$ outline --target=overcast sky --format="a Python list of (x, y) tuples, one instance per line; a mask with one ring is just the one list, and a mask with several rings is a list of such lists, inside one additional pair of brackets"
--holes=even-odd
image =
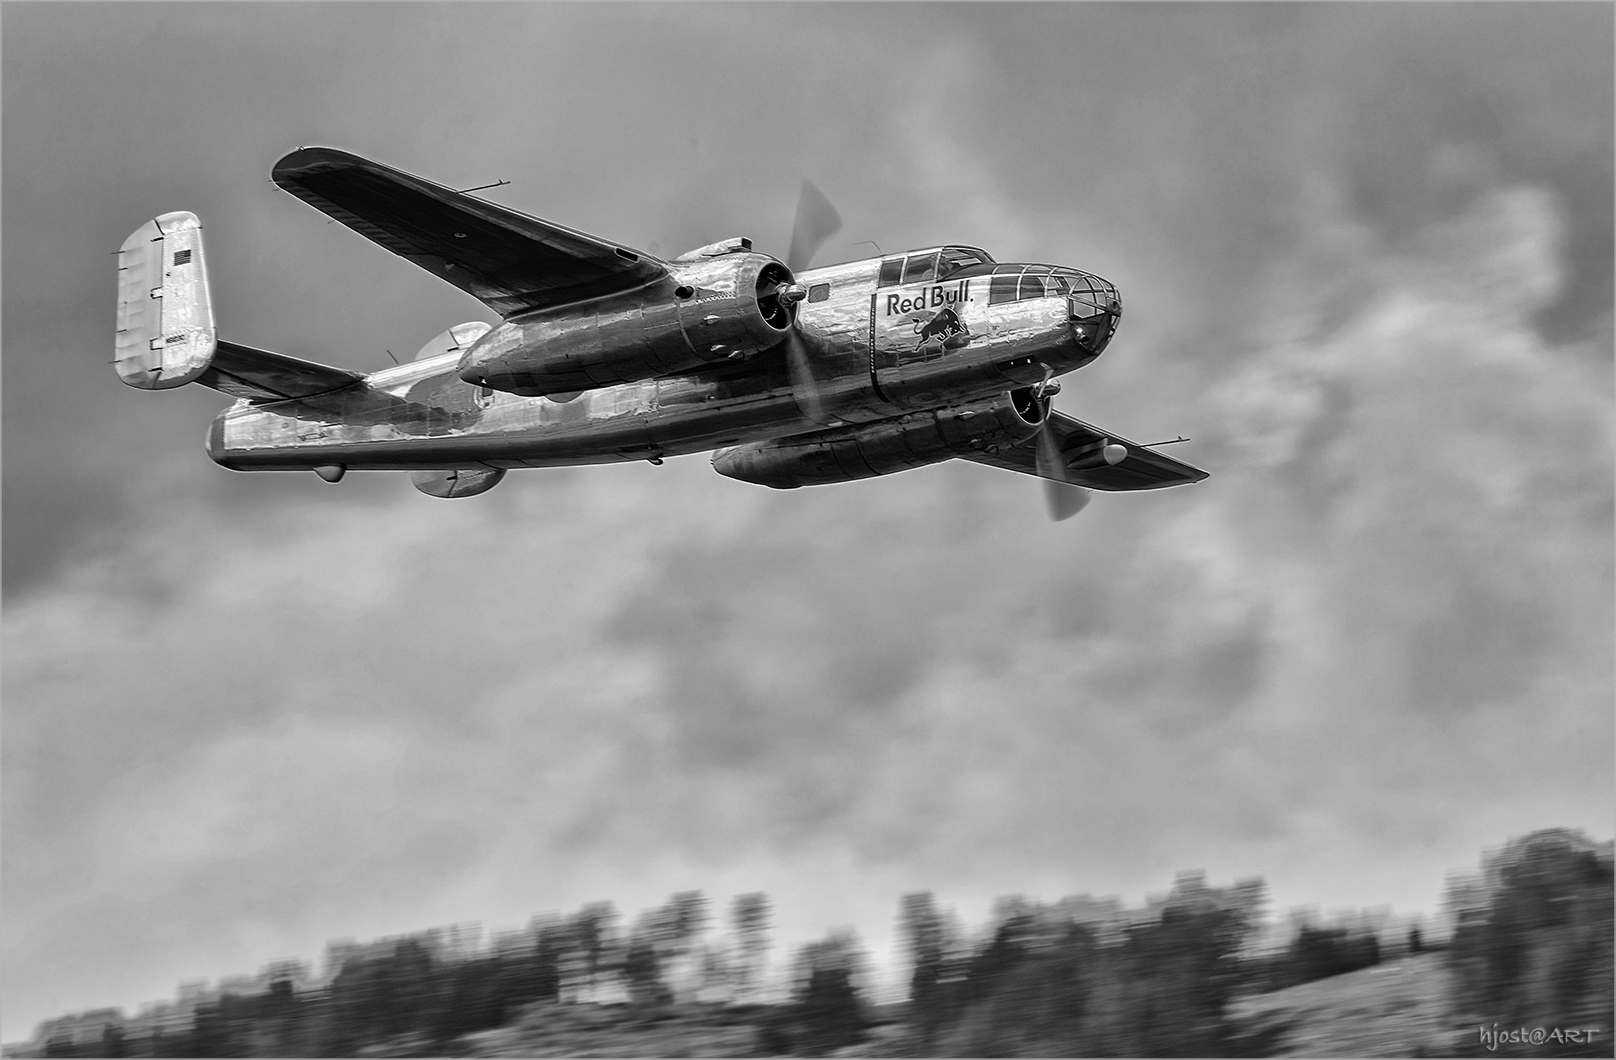
[[(4, 1039), (68, 1010), (168, 997), (178, 980), (252, 971), (277, 956), (319, 957), (325, 942), (471, 920), (513, 928), (534, 912), (611, 898), (629, 917), (680, 890), (771, 893), (785, 943), (851, 925), (884, 958), (901, 892), (924, 888), (977, 923), (997, 895), (1115, 894), (1135, 903), (1186, 869), (1267, 879), (1277, 913), (1296, 905), (1436, 910), (1446, 872), (1473, 864), (1483, 847), (1542, 826), (1613, 833), (1612, 10), (1608, 5), (814, 6), (6, 5), (4, 9)], [(868, 482), (780, 493), (718, 477), (703, 456), (618, 467), (517, 472), (486, 497), (436, 501), (397, 476), (240, 475), (213, 466), (200, 449), (220, 394), (126, 389), (111, 369), (116, 247), (149, 217), (183, 208), (204, 220), (217, 319), (226, 338), (352, 368), (377, 369), (485, 308), (268, 184), (272, 162), (306, 144), (340, 146), (456, 187), (510, 179), (494, 196), (513, 207), (663, 255), (740, 233), (783, 255), (800, 178), (815, 180), (847, 220), (820, 261), (949, 241), (1094, 271), (1120, 285), (1127, 314), (1105, 357), (1067, 379), (1058, 407), (1138, 440), (1192, 436), (1173, 452), (1213, 472), (1197, 487), (1098, 498), (1078, 519), (1051, 525), (1029, 479), (961, 462)]]

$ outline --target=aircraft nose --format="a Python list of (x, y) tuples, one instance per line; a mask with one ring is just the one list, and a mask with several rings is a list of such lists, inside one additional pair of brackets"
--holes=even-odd
[(1100, 277), (1084, 273), (1072, 281), (1068, 296), (1070, 321), (1077, 344), (1091, 355), (1098, 355), (1110, 340), (1116, 329), (1122, 310), (1119, 293), (1114, 285)]

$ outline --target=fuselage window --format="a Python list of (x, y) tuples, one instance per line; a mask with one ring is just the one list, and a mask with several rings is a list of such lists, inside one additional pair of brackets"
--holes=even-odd
[(822, 302), (828, 300), (830, 291), (830, 286), (827, 282), (810, 286), (807, 297), (807, 301), (811, 303), (818, 302)]
[(936, 276), (937, 258), (936, 252), (926, 254), (909, 256), (904, 271), (903, 280), (904, 284), (930, 281)]
[(886, 259), (882, 262), (878, 285), (884, 287), (899, 284), (901, 277), (904, 259), (900, 256)]
[(997, 274), (991, 277), (989, 291), (989, 304), (995, 304), (1016, 301), (1018, 275), (1013, 273), (1008, 274)]
[(1037, 298), (1045, 296), (1044, 277), (1031, 273), (1026, 273), (1021, 276), (1019, 299)]

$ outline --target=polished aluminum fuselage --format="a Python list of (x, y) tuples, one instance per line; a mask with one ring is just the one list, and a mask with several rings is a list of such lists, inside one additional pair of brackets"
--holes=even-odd
[[(542, 467), (653, 459), (821, 430), (828, 426), (870, 422), (989, 396), (1072, 370), (1093, 359), (1110, 336), (1079, 343), (1067, 297), (1054, 295), (992, 304), (988, 277), (878, 287), (879, 258), (807, 270), (796, 278), (814, 293), (797, 308), (819, 404), (817, 421), (808, 417), (812, 402), (799, 402), (783, 346), (688, 373), (583, 391), (568, 400), (519, 396), (469, 384), (457, 375), (460, 354), (434, 356), (368, 375), (363, 384), (309, 398), (265, 403), (239, 402), (219, 415), (210, 432), (207, 451), (216, 462), (236, 470), (293, 470), (332, 465), (354, 470)], [(952, 310), (949, 335), (931, 334), (943, 310)]]

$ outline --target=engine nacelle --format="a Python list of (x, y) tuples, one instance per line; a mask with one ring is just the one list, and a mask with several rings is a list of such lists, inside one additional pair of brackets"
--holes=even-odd
[(528, 396), (573, 392), (687, 371), (707, 363), (742, 357), (780, 343), (791, 325), (795, 307), (779, 293), (794, 280), (785, 265), (765, 255), (739, 250), (714, 256), (679, 259), (668, 264), (669, 277), (645, 287), (508, 319), (488, 332), (462, 358), (456, 371), (465, 382)]
[(781, 489), (854, 480), (896, 472), (978, 452), (988, 452), (1025, 443), (1035, 435), (1047, 415), (1047, 405), (1033, 397), (1031, 388), (1019, 388), (990, 399), (945, 409), (920, 412), (888, 420), (733, 447), (713, 454), (713, 468), (725, 476)]

